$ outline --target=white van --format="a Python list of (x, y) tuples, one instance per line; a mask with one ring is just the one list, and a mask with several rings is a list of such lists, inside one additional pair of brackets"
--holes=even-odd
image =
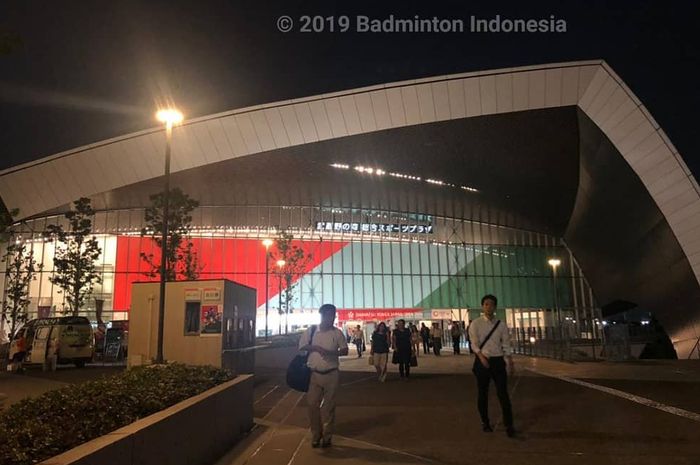
[(23, 334), (26, 339), (27, 352), (24, 360), (24, 364), (45, 364), (55, 357), (56, 363), (72, 363), (81, 368), (93, 359), (94, 347), (94, 338), (92, 326), (87, 318), (70, 316), (66, 317), (45, 318), (30, 320), (20, 329), (11, 343), (9, 357), (11, 361), (18, 350), (17, 341)]

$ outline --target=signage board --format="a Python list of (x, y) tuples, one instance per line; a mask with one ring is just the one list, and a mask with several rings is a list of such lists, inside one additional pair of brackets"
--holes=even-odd
[(433, 225), (405, 224), (368, 223), (346, 222), (330, 222), (318, 221), (316, 224), (316, 231), (335, 232), (343, 232), (347, 233), (354, 232), (381, 233), (419, 234), (433, 234)]

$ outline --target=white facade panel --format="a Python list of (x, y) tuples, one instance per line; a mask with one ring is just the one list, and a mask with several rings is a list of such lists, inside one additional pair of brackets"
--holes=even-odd
[(512, 76), (509, 74), (500, 74), (495, 76), (496, 94), (496, 108), (498, 113), (504, 113), (513, 111), (513, 87)]
[(415, 87), (418, 100), (420, 119), (420, 123), (428, 123), (436, 121), (436, 116), (435, 103), (433, 97), (431, 84), (421, 84)]
[(386, 90), (382, 90), (378, 91), (374, 91), (370, 93), (372, 107), (373, 109), (376, 126), (377, 130), (384, 130), (392, 127), (392, 123), (387, 94)]
[(401, 95), (403, 103), (403, 107), (406, 118), (406, 125), (421, 124), (421, 116), (417, 93), (417, 89), (414, 87), (405, 87), (401, 89)]
[(375, 119), (375, 112), (373, 106), (372, 99), (370, 94), (358, 94), (353, 97), (359, 118), (361, 132), (371, 132), (377, 130), (377, 125)]
[(528, 74), (528, 95), (529, 109), (537, 109), (544, 108), (545, 104), (545, 71), (541, 70), (537, 70), (526, 73)]
[(404, 126), (408, 124), (403, 101), (402, 88), (392, 88), (386, 90), (388, 105), (393, 128), (394, 127)]
[(249, 115), (252, 122), (254, 130), (257, 135), (257, 138), (263, 151), (268, 151), (276, 149), (277, 146), (273, 137), (271, 129), (265, 114), (265, 110), (260, 110), (249, 113)]
[(450, 113), (453, 118), (463, 118), (467, 116), (464, 94), (464, 87), (463, 80), (451, 80), (447, 82), (449, 103)]
[[(316, 121), (311, 110), (311, 104), (301, 103), (294, 105), (294, 111), (299, 123), (305, 143), (315, 142), (321, 139)], [(325, 110), (319, 107), (317, 107), (324, 116), (324, 127), (328, 134), (330, 134), (330, 129), (326, 119), (325, 118)]]
[(448, 83), (444, 81), (432, 84), (432, 93), (434, 102), (434, 106), (437, 120), (440, 121), (450, 120), (452, 117), (450, 109), (450, 102), (448, 88)]
[(529, 74), (524, 72), (514, 74), (512, 79), (513, 95), (513, 111), (521, 111), (529, 109), (529, 80), (528, 78)]
[(549, 69), (545, 71), (545, 107), (556, 107), (561, 106), (562, 96), (562, 69)]
[(287, 147), (291, 145), (290, 140), (288, 135), (279, 110), (278, 108), (269, 108), (264, 110), (264, 114), (272, 135), (275, 147), (278, 148)]
[(481, 101), (481, 106), (482, 114), (485, 115), (497, 113), (496, 88), (496, 81), (495, 76), (491, 75), (479, 77), (479, 85)]
[(232, 158), (246, 155), (250, 153), (243, 137), (243, 134), (239, 126), (236, 116), (228, 116), (220, 119), (221, 125), (232, 153)]
[(464, 80), (464, 90), (467, 117), (482, 116), (481, 96), (479, 86), (479, 78), (470, 78)]
[(339, 99), (334, 97), (333, 99), (325, 100), (324, 104), (333, 137), (343, 137), (348, 135), (348, 131), (344, 119)]
[[(291, 105), (280, 107), (279, 111), (283, 126), (289, 140), (289, 145), (300, 145), (304, 143), (304, 136), (298, 119), (295, 110), (295, 106)], [(310, 120), (310, 114), (308, 116)]]
[(339, 97), (339, 102), (345, 126), (349, 135), (359, 134), (363, 132), (358, 111), (354, 97), (351, 95), (347, 96)]

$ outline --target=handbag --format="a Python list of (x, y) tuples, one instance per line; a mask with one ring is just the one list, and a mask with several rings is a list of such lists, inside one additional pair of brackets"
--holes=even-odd
[(410, 360), (410, 366), (412, 367), (416, 367), (418, 366), (417, 357), (415, 354), (412, 354)]
[(396, 351), (395, 350), (392, 354), (392, 361), (391, 359), (392, 364), (397, 364), (399, 363), (398, 352)]
[(372, 354), (370, 354), (368, 358), (368, 364), (370, 365), (374, 365), (374, 355)]
[[(286, 376), (286, 382), (289, 387), (300, 392), (308, 392), (311, 375), (311, 369), (307, 366), (308, 356), (308, 352), (305, 354), (297, 354), (291, 361), (288, 366)], [(313, 325), (310, 332), (309, 345), (312, 344), (314, 334), (316, 329), (316, 325)]]

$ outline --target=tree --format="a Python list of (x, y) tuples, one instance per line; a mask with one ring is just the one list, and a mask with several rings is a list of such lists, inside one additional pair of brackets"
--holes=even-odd
[(178, 273), (182, 276), (184, 280), (195, 280), (199, 279), (203, 266), (200, 264), (198, 255), (196, 250), (194, 250), (194, 244), (188, 240), (186, 245), (181, 247), (178, 256)]
[(69, 229), (65, 230), (63, 225), (50, 225), (45, 234), (47, 238), (57, 241), (54, 262), (54, 275), (48, 279), (64, 292), (70, 313), (74, 316), (78, 315), (80, 310), (93, 291), (94, 285), (102, 282), (96, 263), (101, 253), (96, 237), (92, 233), (92, 218), (94, 214), (89, 198), (81, 198), (74, 202), (74, 209), (64, 215), (69, 224)]
[(2, 305), (2, 319), (10, 321), (10, 328), (9, 339), (13, 338), (20, 324), (26, 322), (28, 318), (27, 309), (30, 303), (29, 294), (29, 286), (32, 280), (36, 280), (36, 274), (42, 267), (35, 262), (32, 248), (27, 249), (26, 243), (19, 242), (8, 246), (8, 253), (3, 260), (6, 264), (6, 282), (5, 299)]
[(8, 242), (10, 235), (11, 235), (10, 228), (14, 221), (13, 218), (19, 214), (19, 210), (17, 209), (8, 210), (4, 205), (5, 204), (0, 204), (0, 244)]
[(280, 230), (275, 241), (277, 252), (277, 260), (284, 260), (285, 264), (278, 272), (281, 281), (284, 282), (284, 290), (283, 305), (279, 310), (280, 316), (285, 314), (285, 333), (288, 333), (288, 316), (291, 310), (291, 305), (293, 298), (293, 294), (299, 283), (298, 278), (304, 275), (308, 266), (312, 259), (312, 254), (306, 252), (300, 247), (293, 243), (293, 235), (285, 230)]
[[(199, 266), (196, 254), (193, 249), (191, 242), (183, 243), (190, 235), (192, 218), (191, 213), (200, 203), (191, 198), (179, 188), (170, 189), (167, 247), (166, 255), (166, 281), (173, 281), (177, 279), (178, 274), (186, 276), (198, 275)], [(151, 236), (156, 245), (161, 251), (161, 261), (163, 256), (162, 238), (164, 194), (162, 192), (150, 196), (151, 204), (145, 211), (145, 223), (148, 225), (141, 230), (142, 236)], [(156, 262), (153, 254), (148, 254), (141, 252), (141, 257), (151, 268), (145, 275), (152, 278), (160, 276), (160, 262)]]

